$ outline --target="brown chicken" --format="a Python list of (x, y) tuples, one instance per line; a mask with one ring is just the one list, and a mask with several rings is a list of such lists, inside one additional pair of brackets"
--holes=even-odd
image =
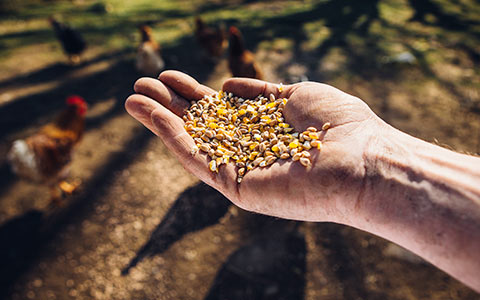
[(137, 70), (145, 75), (157, 76), (164, 67), (165, 65), (163, 60), (160, 54), (160, 47), (156, 41), (154, 40), (151, 27), (145, 25), (139, 27), (141, 38), (141, 42), (139, 47), (137, 51), (136, 64)]
[(259, 79), (263, 80), (263, 74), (258, 65), (255, 61), (253, 53), (247, 50), (245, 47), (242, 35), (239, 30), (235, 26), (231, 26), (229, 32), (230, 36), (229, 41), (229, 56), (228, 61), (229, 67), (231, 72), (234, 77), (246, 77)]
[(224, 28), (220, 27), (216, 29), (207, 26), (203, 20), (199, 17), (195, 18), (196, 28), (195, 35), (198, 42), (205, 50), (210, 57), (216, 58), (221, 57), (227, 45), (227, 41), (225, 32)]
[(71, 194), (76, 188), (78, 184), (72, 184), (65, 181), (69, 170), (69, 165), (74, 147), (80, 140), (83, 134), (85, 125), (85, 117), (87, 105), (83, 98), (76, 96), (69, 96), (66, 101), (67, 107), (53, 122), (46, 125), (40, 129), (37, 133), (22, 140), (15, 140), (8, 154), (7, 158), (14, 172), (22, 178), (30, 180), (39, 183), (49, 185), (51, 194), (51, 200), (53, 204), (60, 205), (61, 201), (62, 191), (66, 194)]

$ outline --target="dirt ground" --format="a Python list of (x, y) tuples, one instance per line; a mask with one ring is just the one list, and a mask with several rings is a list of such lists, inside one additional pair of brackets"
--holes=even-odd
[[(134, 68), (135, 45), (113, 49), (92, 45), (79, 67), (67, 66), (57, 43), (30, 43), (0, 56), (0, 139), (0, 299), (480, 299), (479, 295), (446, 274), (406, 251), (378, 237), (337, 224), (286, 221), (246, 212), (233, 206), (220, 194), (187, 173), (159, 140), (125, 113), (123, 104), (139, 74)], [(274, 12), (262, 24), (250, 23), (227, 15), (223, 20), (229, 24), (238, 24), (270, 81), (287, 83), (305, 79), (329, 83), (366, 101), (378, 115), (397, 128), (420, 138), (459, 151), (474, 154), (480, 152), (480, 124), (479, 23), (458, 16), (457, 7), (477, 12), (480, 6), (469, 1), (455, 1), (456, 6), (438, 5), (442, 10), (406, 9), (408, 1), (374, 1), (361, 7), (346, 1), (306, 1), (310, 9), (282, 13), (281, 4), (251, 1), (228, 1), (222, 9), (266, 10)], [(86, 134), (76, 150), (70, 177), (82, 180), (80, 188), (61, 208), (47, 209), (48, 189), (15, 178), (4, 160), (12, 141), (32, 133), (62, 109), (64, 98), (70, 94), (81, 94), (89, 103)], [(187, 72), (203, 83), (218, 89), (229, 74), (225, 57), (216, 62), (205, 59), (190, 31), (162, 48), (167, 67)], [(17, 21), (23, 26), (11, 27), (8, 22), (1, 26), (5, 40), (31, 36), (36, 20)], [(406, 63), (397, 57), (408, 52), (416, 58)], [(184, 17), (180, 14), (164, 22), (173, 22)], [(216, 1), (207, 2), (216, 9), (220, 6)], [(332, 11), (343, 11), (341, 15), (331, 15)]]

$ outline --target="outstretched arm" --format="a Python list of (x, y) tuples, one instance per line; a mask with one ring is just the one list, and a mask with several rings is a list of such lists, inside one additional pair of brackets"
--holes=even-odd
[(456, 153), (412, 137), (393, 128), (375, 138), (374, 146), (370, 147), (366, 154), (369, 167), (365, 187), (359, 202), (359, 209), (365, 217), (356, 227), (388, 239), (414, 252), (476, 290), (480, 290), (480, 158)]
[(330, 122), (333, 126), (324, 134), (322, 151), (311, 150), (312, 168), (307, 169), (290, 161), (283, 161), (261, 169), (255, 169), (247, 174), (239, 186), (235, 181), (236, 172), (234, 164), (222, 166), (218, 174), (209, 172), (207, 155), (201, 153), (189, 154), (195, 142), (184, 130), (182, 116), (190, 101), (200, 99), (207, 94), (214, 94), (213, 90), (200, 84), (186, 74), (168, 70), (160, 75), (159, 80), (144, 78), (134, 84), (136, 93), (127, 99), (126, 108), (130, 114), (163, 139), (167, 147), (176, 155), (187, 170), (221, 192), (238, 206), (251, 211), (289, 219), (313, 221), (331, 221), (359, 228), (395, 242), (419, 255), (476, 290), (480, 291), (480, 198), (480, 159), (455, 153), (419, 140), (394, 129), (375, 115), (363, 101), (330, 86), (311, 82), (288, 85), (281, 91), (273, 84), (258, 80), (234, 78), (226, 81), (223, 89), (245, 98), (252, 98), (260, 94), (289, 98), (284, 111), (285, 119), (300, 132), (311, 126), (321, 128), (323, 123)]

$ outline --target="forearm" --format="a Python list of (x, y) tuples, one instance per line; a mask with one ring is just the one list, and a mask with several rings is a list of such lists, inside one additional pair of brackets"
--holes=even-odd
[(459, 154), (422, 141), (397, 131), (392, 131), (392, 133), (379, 138), (366, 156), (367, 166), (367, 177), (365, 187), (358, 202), (358, 209), (363, 217), (356, 226), (404, 246), (473, 288), (480, 292), (480, 158)]

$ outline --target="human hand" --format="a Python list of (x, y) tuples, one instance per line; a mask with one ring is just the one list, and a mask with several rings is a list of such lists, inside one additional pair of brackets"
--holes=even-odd
[(205, 95), (214, 94), (214, 90), (199, 83), (187, 75), (177, 71), (164, 71), (158, 79), (142, 78), (137, 81), (134, 88), (137, 94), (131, 95), (126, 102), (126, 109), (134, 117), (162, 139), (167, 147), (175, 154), (186, 169), (206, 183), (218, 190), (238, 206), (250, 211), (290, 219), (316, 221), (330, 221), (348, 224), (352, 224), (357, 216), (357, 202), (362, 191), (367, 167), (365, 155), (373, 137), (382, 133), (388, 126), (375, 115), (363, 101), (328, 85), (310, 82), (299, 83), (285, 86), (282, 92), (278, 91), (277, 85), (253, 79), (233, 78), (226, 81), (223, 86), (223, 90), (244, 98), (254, 98), (260, 94), (267, 96), (271, 93), (278, 97), (290, 99), (284, 110), (285, 120), (300, 132), (311, 126), (320, 129), (325, 122), (330, 122), (331, 126), (322, 136), (323, 146), (321, 152), (316, 149), (310, 150), (312, 167), (307, 169), (297, 162), (290, 160), (279, 160), (267, 168), (257, 168), (247, 173), (239, 185), (236, 181), (236, 167), (232, 164), (222, 165), (218, 173), (212, 173), (208, 168), (209, 159), (205, 153), (190, 154), (195, 143), (184, 129), (184, 122), (181, 117), (191, 101), (200, 99)]

